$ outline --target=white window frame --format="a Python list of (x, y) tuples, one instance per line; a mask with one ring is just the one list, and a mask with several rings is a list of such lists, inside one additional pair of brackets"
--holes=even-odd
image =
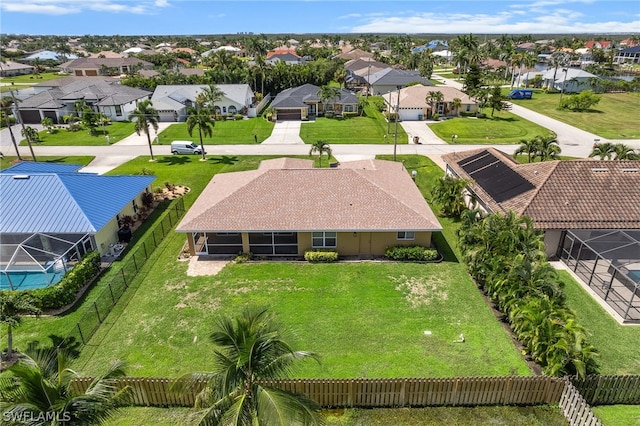
[(397, 240), (415, 240), (415, 231), (398, 231), (397, 234)]
[[(312, 248), (333, 248), (337, 247), (337, 232), (331, 231), (313, 231), (312, 234)], [(329, 239), (334, 239), (334, 245), (327, 245), (327, 240), (331, 240)], [(321, 240), (320, 244), (315, 243), (319, 240)]]

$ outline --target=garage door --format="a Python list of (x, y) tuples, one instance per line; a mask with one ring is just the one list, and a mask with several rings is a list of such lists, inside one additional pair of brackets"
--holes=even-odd
[(38, 110), (20, 110), (20, 113), (23, 123), (28, 124), (38, 124), (41, 122), (41, 118), (40, 113)]
[(301, 120), (301, 110), (299, 109), (278, 109), (277, 112), (277, 120)]

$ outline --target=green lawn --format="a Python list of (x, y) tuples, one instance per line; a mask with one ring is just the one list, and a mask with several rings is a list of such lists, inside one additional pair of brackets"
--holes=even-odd
[[(40, 162), (62, 163), (69, 164), (75, 164), (88, 165), (96, 157), (88, 156), (65, 156), (61, 157), (45, 156), (38, 156), (37, 159)], [(17, 162), (17, 156), (4, 156), (0, 161), (0, 170), (4, 169), (13, 165)], [(22, 157), (24, 161), (31, 160), (31, 157), (23, 156)]]
[[(98, 133), (94, 136), (90, 135), (88, 130), (82, 130), (75, 132), (70, 132), (65, 129), (58, 129), (56, 133), (51, 134), (46, 131), (42, 131), (39, 133), (42, 143), (37, 145), (52, 146), (86, 146), (107, 145), (115, 143), (129, 136), (135, 132), (134, 123), (130, 122), (113, 122), (109, 125), (104, 127), (98, 127)], [(21, 139), (20, 145), (24, 146), (27, 144), (25, 139)], [(109, 142), (105, 139), (107, 134), (109, 137)]]
[(604, 426), (636, 426), (640, 425), (640, 405), (612, 405), (610, 406), (602, 406), (592, 407), (592, 410), (602, 422)]
[[(129, 375), (174, 376), (185, 372), (207, 368), (212, 348), (207, 340), (213, 314), (233, 312), (249, 303), (270, 306), (292, 330), (290, 338), (295, 347), (316, 351), (322, 356), (323, 364), (307, 363), (295, 372), (300, 377), (384, 377), (531, 374), (508, 335), (495, 318), (450, 247), (455, 242), (436, 239), (448, 260), (439, 264), (356, 263), (319, 265), (302, 262), (276, 262), (229, 264), (217, 276), (191, 277), (186, 276), (187, 263), (175, 260), (185, 241), (184, 235), (168, 236), (134, 284), (139, 287), (126, 303), (115, 309), (76, 363), (76, 368), (91, 375), (115, 358), (122, 358), (129, 362)], [(136, 163), (114, 170), (113, 173), (131, 173), (146, 167), (155, 167), (160, 182), (167, 180), (192, 186), (187, 205), (194, 200), (213, 170), (204, 176), (193, 172), (190, 164), (150, 164), (139, 158)], [(414, 162), (406, 161), (406, 166), (419, 168), (419, 183), (442, 174), (441, 170), (425, 157), (416, 157)], [(444, 220), (447, 227), (446, 237), (450, 238), (455, 231), (455, 224)], [(462, 332), (467, 341), (462, 344), (453, 342)]]
[[(324, 140), (331, 144), (376, 144), (393, 143), (394, 139), (395, 123), (388, 124), (383, 115), (370, 103), (365, 109), (365, 114), (361, 116), (344, 119), (339, 119), (319, 117), (314, 120), (316, 121), (302, 123), (300, 136), (306, 144), (310, 144), (318, 140)], [(400, 144), (408, 144), (408, 137), (401, 125), (398, 125), (398, 131), (397, 142)]]
[[(451, 143), (453, 134), (458, 136), (452, 143), (459, 144), (519, 144), (522, 139), (531, 139), (536, 136), (549, 134), (549, 130), (541, 126), (505, 111), (494, 114), (494, 118), (489, 117), (485, 118), (458, 117), (435, 123), (429, 125), (430, 129), (440, 138)], [(489, 110), (485, 109), (485, 113), (490, 114)]]
[[(259, 117), (249, 119), (234, 121), (216, 121), (215, 124), (212, 137), (204, 137), (203, 141), (205, 145), (244, 144), (255, 144), (254, 134), (258, 137), (258, 144), (270, 136), (275, 124)], [(195, 128), (192, 136), (189, 135), (186, 123), (177, 123), (170, 126), (159, 134), (158, 137), (160, 144), (169, 144), (174, 140), (185, 140), (200, 143), (198, 132)]]
[[(512, 425), (529, 426), (566, 426), (567, 422), (557, 406), (512, 407), (506, 406), (491, 406), (487, 407), (438, 407), (416, 408), (374, 409), (369, 410), (361, 409), (340, 409), (323, 411), (326, 426), (388, 425), (421, 426), (452, 426)], [(133, 407), (125, 409), (107, 422), (105, 426), (144, 426), (152, 424), (156, 426), (172, 426), (178, 424), (186, 424), (193, 419), (193, 412), (186, 408), (165, 408)]]
[(512, 102), (581, 129), (608, 139), (640, 139), (640, 120), (636, 117), (640, 117), (640, 93), (616, 93), (600, 94), (601, 100), (592, 110), (584, 112), (575, 112), (557, 109), (560, 97), (560, 93), (546, 93), (540, 90), (535, 90), (532, 100), (513, 100)]
[(622, 326), (609, 315), (573, 278), (567, 271), (560, 271), (560, 275), (565, 285), (565, 292), (567, 296), (567, 305), (576, 312), (577, 319), (590, 333), (590, 340), (600, 353), (598, 360), (601, 374), (610, 375), (621, 375), (640, 374), (640, 358), (637, 350), (640, 339), (640, 326)]
[(41, 73), (37, 75), (32, 74), (17, 76), (4, 77), (0, 77), (0, 83), (8, 83), (12, 82), (17, 83), (29, 83), (38, 84), (45, 81), (63, 78), (67, 76), (52, 72), (47, 73)]

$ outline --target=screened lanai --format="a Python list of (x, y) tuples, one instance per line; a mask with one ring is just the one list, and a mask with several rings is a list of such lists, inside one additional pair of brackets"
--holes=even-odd
[(66, 234), (44, 233), (20, 234), (7, 234), (3, 233), (0, 239), (0, 290), (25, 290), (43, 287), (57, 283), (64, 275), (66, 271), (71, 269), (80, 258), (89, 251), (95, 249), (93, 241), (89, 234)]
[(621, 317), (624, 323), (640, 323), (640, 230), (568, 230), (565, 235), (560, 256), (562, 261), (576, 273), (583, 281), (592, 290), (614, 311)]

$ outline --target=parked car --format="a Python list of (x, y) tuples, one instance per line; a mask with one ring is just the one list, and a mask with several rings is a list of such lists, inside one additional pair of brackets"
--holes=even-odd
[[(188, 141), (173, 141), (171, 144), (171, 154), (202, 154), (202, 150), (200, 146), (192, 142)], [(206, 152), (203, 153), (206, 154)]]
[(514, 89), (506, 96), (510, 99), (532, 99), (533, 91), (532, 89)]

